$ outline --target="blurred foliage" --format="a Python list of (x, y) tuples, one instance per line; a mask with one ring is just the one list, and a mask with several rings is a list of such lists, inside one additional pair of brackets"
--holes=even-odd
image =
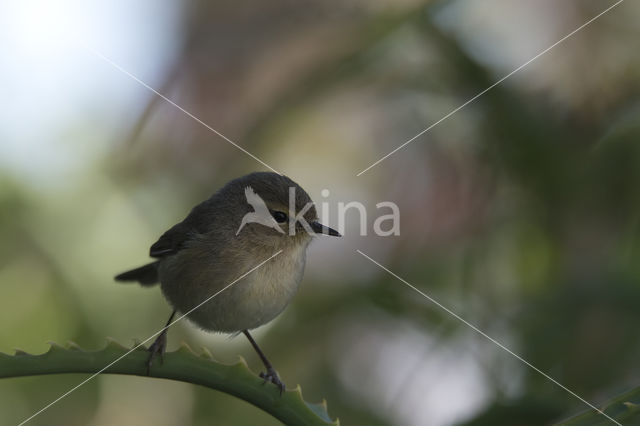
[[(640, 66), (636, 50), (638, 5), (626, 2), (357, 179), (355, 174), (463, 103), (602, 10), (600, 1), (534, 2), (541, 35), (520, 31), (510, 2), (363, 2), (244, 1), (238, 3), (184, 2), (182, 45), (158, 89), (254, 154), (298, 181), (318, 201), (320, 188), (332, 189), (331, 202), (393, 200), (402, 209), (401, 237), (359, 237), (348, 231), (340, 243), (321, 241), (311, 247), (305, 281), (293, 304), (258, 338), (288, 386), (301, 383), (309, 400), (327, 399), (331, 413), (345, 425), (429, 424), (518, 425), (554, 423), (586, 409), (585, 405), (355, 253), (357, 247), (596, 406), (640, 384), (638, 326), (640, 319), (640, 112), (638, 101)], [(169, 310), (158, 291), (112, 283), (113, 274), (143, 262), (154, 239), (227, 180), (260, 168), (256, 162), (158, 98), (151, 96), (133, 126), (114, 129), (111, 147), (60, 182), (35, 185), (0, 170), (0, 281), (2, 288), (0, 351), (44, 352), (48, 340), (79, 342), (84, 347), (99, 347), (106, 335), (124, 342), (147, 336), (161, 326)], [(99, 377), (31, 421), (31, 425), (186, 424), (278, 424), (271, 417), (241, 401), (192, 386), (125, 377)], [(17, 423), (81, 381), (80, 376), (0, 380), (0, 423)], [(183, 340), (211, 348), (217, 359), (232, 360), (241, 352), (258, 369), (259, 361), (246, 342), (208, 335), (183, 324), (169, 334), (170, 347)], [(499, 41), (530, 44), (510, 56), (495, 44), (495, 33), (506, 35)], [(78, 146), (91, 146), (99, 137), (87, 131), (72, 133)], [(84, 130), (85, 123), (65, 123)]]
[[(640, 399), (640, 388), (636, 388), (619, 396), (607, 402), (600, 407), (601, 410), (620, 423), (625, 425), (638, 424), (640, 421), (640, 404), (638, 403)], [(581, 426), (602, 425), (612, 423), (595, 410), (589, 410), (585, 412), (558, 423), (564, 426)]]

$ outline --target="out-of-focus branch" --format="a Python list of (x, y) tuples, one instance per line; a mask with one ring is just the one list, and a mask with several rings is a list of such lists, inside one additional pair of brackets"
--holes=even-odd
[[(606, 414), (622, 424), (636, 424), (640, 418), (640, 387), (636, 388), (609, 401), (602, 405), (601, 411), (606, 413)], [(601, 425), (612, 424), (607, 419), (595, 410), (591, 409), (558, 423), (558, 425), (567, 426), (576, 426)]]

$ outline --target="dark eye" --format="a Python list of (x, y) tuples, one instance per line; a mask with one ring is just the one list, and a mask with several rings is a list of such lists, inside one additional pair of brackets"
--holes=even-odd
[(283, 223), (287, 221), (288, 220), (288, 216), (283, 212), (279, 211), (273, 211), (272, 214), (273, 218), (279, 223)]

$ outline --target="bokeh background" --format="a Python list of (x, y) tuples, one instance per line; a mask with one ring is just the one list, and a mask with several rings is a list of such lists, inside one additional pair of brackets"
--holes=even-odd
[[(91, 52), (96, 50), (306, 188), (318, 204), (327, 202), (329, 224), (336, 225), (338, 202), (359, 201), (368, 206), (367, 236), (359, 235), (360, 217), (350, 210), (343, 239), (321, 238), (310, 247), (306, 276), (297, 298), (281, 317), (256, 332), (259, 341), (289, 387), (300, 383), (307, 401), (327, 400), (330, 415), (345, 425), (547, 425), (588, 407), (354, 252), (362, 250), (589, 401), (597, 404), (640, 384), (638, 325), (640, 321), (640, 110), (639, 3), (627, 1), (360, 177), (355, 174), (614, 3), (594, 0), (306, 1), (279, 0), (222, 2), (150, 0), (94, 2), (27, 0), (0, 4), (0, 39), (2, 43), (0, 136), (0, 351), (45, 352), (48, 341), (74, 341), (88, 350), (103, 347), (107, 335), (128, 346), (161, 328), (170, 311), (158, 290), (113, 283), (112, 275), (145, 262), (150, 243), (227, 180), (264, 167)], [(279, 423), (254, 407), (223, 394), (187, 384), (122, 376), (106, 376), (95, 379), (33, 420), (32, 425), (270, 425)], [(0, 380), (0, 424), (17, 424), (87, 376), (71, 375)], [(169, 332), (170, 350), (184, 340), (195, 348), (206, 346), (221, 360), (232, 363), (241, 354), (257, 373), (262, 366), (245, 339), (206, 334), (183, 322)], [(401, 210), (401, 236), (371, 236), (380, 201), (394, 201)]]

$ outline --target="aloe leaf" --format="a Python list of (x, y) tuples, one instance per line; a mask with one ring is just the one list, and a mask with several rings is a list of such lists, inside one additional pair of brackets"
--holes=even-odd
[[(249, 369), (244, 359), (230, 365), (214, 361), (210, 353), (205, 350), (198, 355), (184, 343), (176, 351), (165, 353), (163, 363), (156, 362), (151, 368), (148, 377), (168, 379), (197, 384), (229, 394), (244, 400), (268, 413), (287, 425), (339, 425), (338, 421), (331, 421), (326, 408), (326, 403), (312, 404), (304, 401), (300, 387), (286, 390), (281, 396), (277, 387), (266, 383)], [(149, 353), (141, 346), (131, 350), (110, 339), (103, 349), (96, 351), (86, 351), (71, 342), (65, 347), (52, 343), (48, 351), (38, 355), (29, 354), (18, 349), (14, 355), (0, 353), (0, 378), (55, 374), (82, 373), (120, 374), (146, 376), (146, 360)]]

